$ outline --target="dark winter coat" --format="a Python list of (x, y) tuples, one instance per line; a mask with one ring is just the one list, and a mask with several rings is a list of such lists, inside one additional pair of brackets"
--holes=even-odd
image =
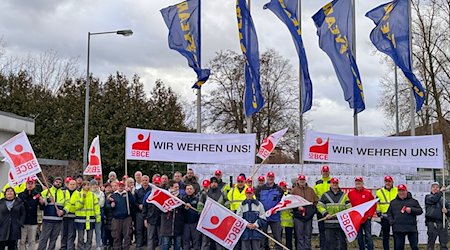
[[(184, 208), (184, 205), (180, 206), (182, 207), (186, 210), (184, 212), (185, 214), (184, 219), (184, 223), (188, 224), (197, 223), (198, 223), (200, 215), (197, 211), (193, 211), (195, 210), (189, 208), (189, 209)], [(197, 209), (199, 201), (199, 199), (197, 196), (191, 195), (193, 196), (186, 196), (182, 199), (185, 203), (189, 203), (193, 208)]]
[(8, 210), (7, 205), (7, 200), (4, 198), (0, 200), (0, 241), (19, 240), (21, 236), (21, 229), (24, 224), (26, 215), (25, 212), (25, 208), (22, 201), (18, 198), (14, 198), (14, 203), (11, 210)]
[(35, 189), (30, 191), (26, 190), (19, 194), (18, 197), (23, 201), (25, 209), (25, 213), (26, 215), (24, 224), (27, 225), (37, 225), (38, 220), (37, 219), (38, 208), (44, 209), (43, 208), (44, 206), (39, 203), (39, 202), (40, 193), (35, 190)]
[[(431, 193), (426, 195), (425, 199), (425, 203), (426, 213), (425, 215), (426, 221), (435, 222), (442, 222), (443, 220), (443, 215), (442, 211), (443, 205), (443, 193), (438, 191), (435, 195)], [(448, 210), (446, 216), (450, 216), (450, 207), (449, 203), (445, 200), (445, 206)]]
[[(422, 214), (423, 211), (417, 200), (412, 198), (412, 194), (408, 192), (406, 199), (401, 199), (397, 196), (390, 204), (388, 211), (387, 210), (388, 219), (392, 227), (394, 233), (413, 232), (418, 232), (417, 227), (417, 216)], [(409, 214), (405, 212), (402, 213), (402, 207), (411, 207), (411, 213)]]
[(117, 219), (124, 219), (132, 215), (132, 208), (135, 204), (135, 200), (133, 195), (129, 191), (128, 194), (129, 209), (128, 211), (127, 198), (127, 192), (125, 191), (121, 193), (117, 191), (112, 194), (111, 198), (115, 201), (115, 205), (114, 209), (111, 205), (112, 202), (109, 200), (107, 201), (105, 206), (112, 209), (112, 218)]
[[(185, 213), (184, 212), (184, 206), (182, 205), (166, 213), (161, 213), (161, 225), (160, 232), (161, 236), (166, 236), (170, 237), (175, 236), (180, 236), (183, 234), (184, 220)], [(177, 197), (181, 199), (180, 195)]]

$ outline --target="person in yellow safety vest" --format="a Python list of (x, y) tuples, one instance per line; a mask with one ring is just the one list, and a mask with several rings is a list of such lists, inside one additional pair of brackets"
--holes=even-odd
[(63, 181), (61, 177), (56, 177), (53, 182), (53, 186), (49, 188), (43, 187), (45, 190), (41, 191), (41, 195), (45, 202), (44, 206), (42, 227), (39, 242), (38, 250), (55, 249), (57, 239), (61, 231), (62, 224), (63, 220), (63, 216), (68, 212), (70, 197), (68, 193), (61, 189)]
[(391, 226), (387, 217), (387, 212), (390, 206), (390, 202), (396, 198), (398, 193), (398, 189), (394, 186), (394, 182), (392, 176), (384, 176), (384, 187), (376, 191), (376, 196), (379, 200), (377, 207), (377, 216), (381, 219), (381, 223), (383, 238), (383, 250), (389, 250), (389, 246), (390, 232)]
[(341, 228), (337, 218), (334, 216), (339, 212), (351, 207), (347, 194), (342, 191), (339, 186), (339, 180), (336, 178), (331, 178), (330, 183), (330, 190), (324, 193), (318, 203), (317, 207), (322, 216), (326, 218), (324, 222), (326, 244), (325, 245), (325, 249), (347, 249), (347, 243), (345, 234)]
[[(316, 181), (316, 183), (314, 187), (314, 191), (316, 194), (319, 200), (321, 199), (322, 195), (330, 190), (330, 181), (331, 179), (329, 166), (325, 165), (321, 167), (321, 171), (322, 177), (320, 180)], [(318, 224), (319, 230), (320, 250), (326, 250), (325, 243), (326, 243), (324, 221), (319, 221)], [(317, 216), (318, 220), (322, 219), (322, 215), (318, 211)]]
[[(89, 181), (83, 181), (82, 185), (82, 189), (79, 191), (75, 191), (72, 196), (70, 202), (75, 209), (75, 227), (77, 232), (77, 236), (78, 240), (77, 245), (79, 249), (90, 249), (92, 245), (93, 234), (95, 229), (95, 223), (101, 221), (100, 213), (100, 209), (99, 202), (97, 197), (91, 190)], [(84, 242), (85, 231), (86, 233), (86, 242)]]
[[(281, 211), (280, 210), (281, 226), (284, 229), (286, 241), (286, 247), (289, 249), (294, 249), (292, 241), (293, 237), (294, 220), (293, 213), (292, 209), (290, 209)], [(282, 180), (279, 184), (279, 187), (284, 191), (284, 195), (290, 194), (289, 193), (288, 186), (286, 182)]]
[(216, 170), (214, 174), (214, 175), (218, 180), (218, 186), (221, 191), (225, 194), (227, 194), (231, 188), (230, 185), (222, 180), (222, 171), (220, 170)]
[(227, 197), (227, 198), (230, 202), (230, 209), (234, 212), (236, 212), (238, 208), (245, 199), (246, 199), (245, 190), (247, 186), (245, 184), (245, 176), (241, 175), (240, 174), (237, 178), (237, 184), (228, 192)]

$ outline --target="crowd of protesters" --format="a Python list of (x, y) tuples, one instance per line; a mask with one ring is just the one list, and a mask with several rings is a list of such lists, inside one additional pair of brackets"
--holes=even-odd
[[(53, 179), (50, 187), (42, 187), (42, 191), (37, 189), (35, 179), (27, 179), (24, 190), (18, 192), (16, 187), (5, 187), (0, 202), (0, 249), (56, 249), (56, 242), (60, 240), (61, 249), (129, 249), (133, 243), (136, 249), (188, 249), (217, 250), (226, 249), (195, 229), (208, 196), (250, 222), (235, 249), (269, 249), (269, 241), (256, 228), (267, 232), (269, 228), (273, 238), (282, 243), (289, 249), (313, 249), (311, 242), (313, 217), (319, 218), (320, 249), (347, 249), (347, 241), (335, 214), (348, 208), (378, 198), (378, 204), (366, 213), (358, 234), (359, 249), (374, 249), (371, 230), (372, 216), (380, 217), (382, 229), (383, 249), (389, 249), (390, 233), (392, 229), (395, 249), (404, 249), (406, 236), (412, 249), (418, 249), (417, 216), (424, 212), (403, 183), (395, 187), (393, 177), (385, 176), (383, 187), (374, 193), (364, 187), (363, 177), (355, 177), (355, 187), (348, 192), (341, 190), (338, 178), (332, 177), (328, 165), (321, 168), (322, 178), (312, 187), (308, 186), (306, 176), (300, 174), (291, 187), (284, 181), (275, 184), (275, 174), (271, 171), (254, 181), (242, 174), (236, 177), (234, 184), (224, 182), (221, 170), (216, 170), (211, 178), (200, 181), (190, 168), (184, 177), (181, 172), (175, 172), (170, 180), (167, 175), (154, 174), (151, 178), (137, 170), (133, 178), (125, 176), (119, 180), (115, 172), (110, 172), (104, 184), (100, 175), (87, 182), (82, 176)], [(446, 249), (448, 238), (447, 224), (442, 215), (449, 215), (449, 205), (443, 198), (444, 187), (440, 188), (438, 183), (433, 183), (430, 194), (425, 197), (426, 211), (426, 223), (428, 230), (428, 249), (434, 249), (434, 243), (438, 237), (442, 249)], [(152, 191), (152, 185), (166, 190), (180, 199), (186, 204), (164, 213), (154, 205), (145, 201)], [(301, 196), (313, 204), (279, 212), (266, 218), (265, 212), (277, 204), (286, 193)], [(40, 210), (42, 210), (42, 223), (38, 224)], [(275, 244), (277, 250), (282, 248)]]

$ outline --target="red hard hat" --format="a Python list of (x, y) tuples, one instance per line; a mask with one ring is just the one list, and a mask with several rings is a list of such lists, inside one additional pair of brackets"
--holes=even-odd
[(275, 177), (275, 173), (271, 171), (267, 173), (267, 177)]
[(265, 177), (261, 175), (261, 176), (258, 177), (258, 181), (265, 181)]
[(397, 186), (397, 189), (400, 190), (407, 191), (407, 186), (403, 184), (401, 184)]
[(207, 187), (210, 186), (210, 181), (208, 180), (203, 180), (202, 185), (203, 187)]
[(250, 187), (247, 187), (246, 191), (244, 192), (249, 193), (254, 193), (254, 188)]
[(279, 184), (280, 187), (287, 187), (287, 183), (285, 181), (281, 181)]
[(237, 178), (237, 182), (245, 182), (245, 177), (241, 175), (240, 174)]
[(334, 177), (332, 179), (331, 177), (330, 183), (339, 183), (339, 179)]
[(329, 166), (328, 165), (324, 165), (324, 167), (323, 165), (321, 171), (324, 172), (329, 172), (330, 170), (329, 171)]
[(158, 184), (162, 183), (161, 182), (161, 177), (157, 176), (153, 178), (153, 183)]
[(222, 175), (222, 174), (221, 170), (216, 170), (214, 174), (215, 175)]
[(249, 183), (247, 182), (252, 182), (252, 178), (250, 177), (248, 178), (247, 178), (246, 182)]
[(304, 175), (299, 175), (297, 179), (300, 180), (306, 180), (306, 176)]

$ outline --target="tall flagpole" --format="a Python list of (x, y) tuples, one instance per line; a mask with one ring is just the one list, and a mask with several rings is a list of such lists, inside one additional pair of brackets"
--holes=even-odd
[[(252, 116), (254, 115), (251, 115), (246, 117), (247, 122), (247, 126), (246, 133), (252, 133)], [(251, 0), (248, 0), (248, 6), (249, 14), (251, 14)], [(249, 33), (247, 29), (248, 40), (249, 39), (251, 38), (248, 33)], [(251, 41), (249, 41), (248, 46), (251, 46)], [(248, 28), (248, 25), (245, 27)], [(248, 61), (248, 58), (247, 59)]]
[[(412, 42), (412, 6), (411, 1), (413, 0), (408, 0), (408, 6), (409, 26), (409, 44), (410, 52), (409, 50), (410, 56), (410, 64), (411, 70), (413, 69), (413, 65)], [(411, 123), (411, 136), (415, 136), (415, 108), (414, 91), (415, 90), (411, 89), (410, 96), (410, 109)]]
[[(356, 22), (355, 17), (356, 17), (355, 13), (356, 11), (355, 4), (355, 0), (352, 0), (352, 20), (353, 18), (352, 27), (352, 33), (353, 31), (352, 40), (352, 50), (355, 61), (356, 61)], [(354, 135), (357, 136), (358, 136), (358, 114), (355, 112), (354, 113), (353, 119), (354, 131)], [(356, 107), (354, 107), (354, 112), (355, 110), (356, 112)]]
[[(302, 92), (302, 87), (303, 79), (302, 64), (301, 57), (299, 57), (299, 110), (300, 114), (299, 119), (299, 127), (300, 131), (299, 134), (300, 138), (299, 143), (299, 162), (301, 165), (301, 174), (304, 174), (304, 161), (302, 151), (303, 153), (303, 146), (304, 142), (303, 133), (303, 113)], [(301, 21), (302, 13), (302, 5), (301, 0), (298, 0), (298, 12), (297, 19), (298, 17), (299, 27), (300, 31), (302, 31), (302, 19)]]
[(398, 77), (397, 64), (396, 66), (394, 62), (394, 69), (395, 93), (395, 112), (396, 132), (396, 136), (399, 136), (399, 104), (398, 87)]
[[(199, 87), (197, 90), (197, 102), (196, 100), (197, 106), (197, 133), (201, 133), (202, 132), (201, 121), (201, 99), (202, 101), (201, 94), (201, 86), (199, 86)], [(201, 0), (198, 0), (198, 32), (199, 40), (198, 45), (199, 55), (198, 60), (199, 68), (201, 68), (201, 59), (202, 55), (201, 46)]]

